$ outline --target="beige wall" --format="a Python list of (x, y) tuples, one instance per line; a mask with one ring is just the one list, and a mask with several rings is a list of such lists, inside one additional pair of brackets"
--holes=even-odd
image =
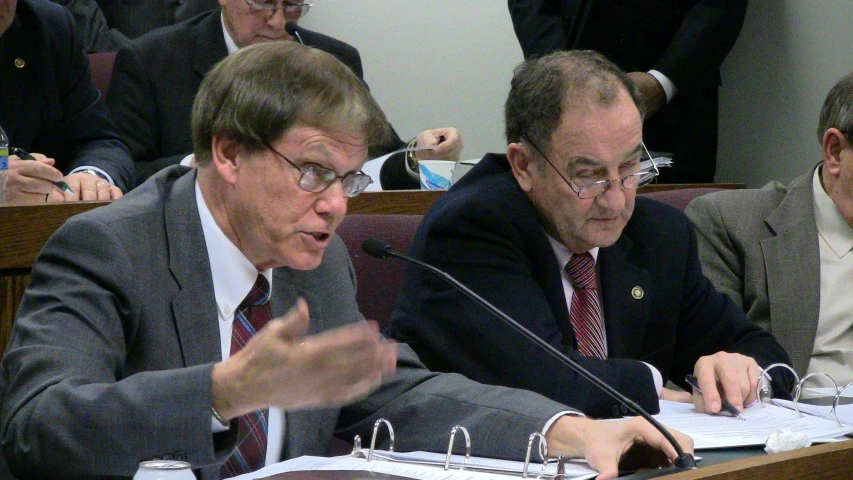
[[(407, 139), (426, 127), (453, 125), (461, 129), (466, 147), (462, 157), (477, 158), (487, 151), (504, 151), (502, 109), (513, 67), (523, 59), (513, 32), (505, 0), (314, 0), (315, 7), (300, 24), (350, 43), (360, 50), (368, 84), (401, 136)], [(821, 158), (815, 132), (819, 108), (829, 88), (843, 75), (853, 69), (853, 2), (849, 0), (751, 0), (742, 34), (723, 67), (720, 113), (720, 142), (717, 181), (741, 181), (757, 187), (772, 179), (791, 180)]]

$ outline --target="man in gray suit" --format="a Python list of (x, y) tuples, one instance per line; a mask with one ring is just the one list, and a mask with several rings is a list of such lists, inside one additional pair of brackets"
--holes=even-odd
[(789, 353), (795, 370), (801, 375), (814, 371), (829, 373), (840, 385), (853, 381), (853, 299), (849, 289), (853, 282), (853, 135), (853, 74), (849, 74), (832, 88), (823, 105), (817, 130), (824, 160), (786, 187), (774, 181), (759, 189), (719, 192), (695, 199), (685, 210), (698, 229), (700, 255), (704, 272), (718, 288), (740, 304), (751, 319), (772, 333)]
[[(674, 450), (642, 419), (602, 423), (579, 417), (566, 407), (529, 392), (478, 384), (458, 375), (428, 372), (406, 345), (383, 342), (374, 323), (365, 322), (355, 302), (355, 277), (342, 240), (333, 234), (346, 212), (347, 199), (364, 190), (371, 179), (360, 172), (369, 147), (387, 136), (385, 117), (360, 80), (331, 54), (293, 43), (250, 46), (225, 59), (205, 78), (193, 109), (193, 134), (197, 168), (169, 167), (115, 204), (72, 218), (52, 237), (36, 261), (2, 365), (0, 423), (3, 452), (13, 473), (22, 478), (130, 478), (140, 461), (157, 457), (188, 460), (202, 479), (221, 478), (299, 455), (326, 455), (332, 435), (350, 440), (355, 433), (368, 437), (374, 421), (383, 416), (397, 427), (396, 449), (443, 451), (452, 425), (466, 425), (475, 439), (473, 454), (520, 459), (530, 432), (544, 431), (551, 453), (584, 457), (608, 479), (616, 476), (619, 456), (637, 443), (656, 452), (652, 457), (674, 458)], [(264, 309), (268, 312), (266, 327), (255, 326)], [(259, 419), (253, 429), (243, 429), (247, 418)], [(249, 307), (240, 299), (259, 290)], [(689, 452), (691, 440), (675, 433)]]

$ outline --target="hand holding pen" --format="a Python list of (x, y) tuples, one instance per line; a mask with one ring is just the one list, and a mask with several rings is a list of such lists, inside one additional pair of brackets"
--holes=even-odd
[[(28, 160), (37, 161), (34, 157), (23, 149), (15, 147), (10, 147), (10, 154), (18, 156), (19, 159), (24, 160)], [(73, 190), (62, 180), (51, 182), (62, 191), (67, 193), (74, 194)]]
[[(727, 400), (722, 398), (721, 405), (721, 411), (725, 411), (734, 417), (738, 418), (742, 420), (746, 420), (742, 413)], [(702, 391), (699, 387), (698, 381), (692, 374), (688, 374), (685, 378), (685, 380), (697, 393), (702, 394)]]

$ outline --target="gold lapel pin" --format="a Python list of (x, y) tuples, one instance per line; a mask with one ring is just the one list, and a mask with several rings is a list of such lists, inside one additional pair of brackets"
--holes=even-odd
[(24, 67), (26, 64), (25, 60), (24, 59), (19, 57), (14, 60), (14, 64), (16, 68), (20, 69)]
[(631, 289), (631, 294), (634, 299), (639, 300), (643, 298), (644, 294), (644, 290), (640, 286), (636, 286)]

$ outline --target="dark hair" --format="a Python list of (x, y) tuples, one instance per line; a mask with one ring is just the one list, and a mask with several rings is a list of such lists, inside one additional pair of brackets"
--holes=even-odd
[(853, 141), (853, 72), (844, 77), (831, 89), (826, 98), (821, 110), (817, 132), (819, 141), (822, 142), (825, 132), (830, 128), (837, 128), (845, 134), (849, 141)]
[(196, 96), (192, 113), (192, 129), (196, 164), (208, 163), (212, 157), (212, 140), (215, 134), (225, 134), (252, 151), (261, 151), (266, 144), (277, 142), (290, 128), (298, 125), (363, 135), (368, 147), (389, 143), (388, 123), (383, 113), (361, 80), (347, 67), (331, 55), (320, 50), (287, 41), (274, 41), (243, 48), (221, 61), (206, 75)]
[(510, 91), (505, 106), (506, 135), (508, 143), (517, 143), (524, 135), (542, 149), (549, 149), (552, 135), (559, 125), (569, 96), (578, 99), (609, 106), (616, 98), (620, 88), (625, 88), (633, 100), (642, 117), (645, 112), (643, 101), (633, 81), (615, 64), (599, 53), (587, 50), (574, 50), (554, 53), (526, 61), (515, 68)]

